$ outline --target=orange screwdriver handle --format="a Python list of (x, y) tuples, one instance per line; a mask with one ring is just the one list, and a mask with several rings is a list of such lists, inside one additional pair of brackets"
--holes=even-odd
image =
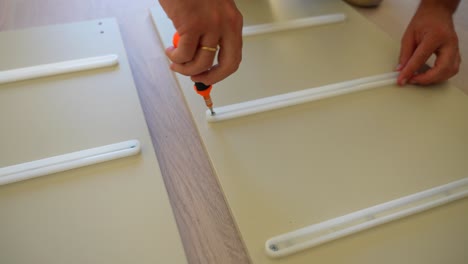
[(179, 36), (178, 32), (176, 32), (173, 37), (173, 45), (176, 49), (178, 47), (178, 43), (180, 38), (180, 34)]
[(195, 91), (200, 95), (204, 97), (208, 97), (209, 96), (212, 89), (212, 85), (209, 85), (209, 86), (199, 82), (196, 82), (194, 86)]
[[(194, 86), (195, 91), (200, 95), (204, 97), (209, 97), (212, 89), (212, 85), (206, 85), (202, 83), (198, 82), (196, 82)], [(173, 45), (176, 49), (178, 47), (179, 39), (180, 39), (180, 35), (176, 32), (173, 37)]]

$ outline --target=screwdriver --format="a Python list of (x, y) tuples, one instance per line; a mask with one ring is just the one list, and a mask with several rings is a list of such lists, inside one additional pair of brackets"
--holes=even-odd
[[(209, 109), (212, 116), (216, 114), (215, 113), (213, 109), (213, 103), (211, 98), (210, 93), (212, 89), (212, 85), (207, 85), (203, 83), (199, 82), (195, 82), (194, 84), (194, 88), (197, 93), (201, 96), (202, 96), (208, 109)], [(177, 48), (179, 40), (180, 37), (178, 33), (176, 32), (173, 37), (173, 45), (176, 49)]]

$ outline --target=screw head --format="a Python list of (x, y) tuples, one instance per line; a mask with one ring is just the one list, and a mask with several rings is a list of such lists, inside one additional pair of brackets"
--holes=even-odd
[(273, 251), (278, 251), (279, 250), (277, 246), (273, 244), (268, 247)]

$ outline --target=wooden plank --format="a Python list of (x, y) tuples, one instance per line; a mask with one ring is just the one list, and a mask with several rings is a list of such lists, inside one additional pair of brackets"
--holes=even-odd
[[(57, 158), (50, 170), (59, 172), (42, 177), (0, 186), (0, 263), (111, 263), (155, 263), (163, 260), (169, 263), (187, 263), (182, 244), (146, 124), (116, 21), (112, 19), (101, 19), (86, 22), (35, 28), (0, 33), (0, 70), (6, 70), (110, 54), (118, 55), (119, 64), (109, 67), (8, 83), (0, 85), (0, 119), (2, 126), (0, 133), (0, 168), (71, 153), (75, 156), (69, 166), (73, 168), (77, 164), (89, 164), (93, 159), (80, 159), (76, 158), (90, 152), (75, 152), (129, 140), (136, 139), (141, 143), (142, 152), (138, 155), (65, 171), (58, 169)], [(99, 155), (95, 160), (102, 160), (105, 155)]]
[(132, 1), (124, 0), (70, 0), (65, 2), (58, 0), (31, 1), (27, 0), (0, 0), (0, 17), (0, 30), (9, 30), (34, 26), (71, 22), (112, 16), (117, 18), (143, 109), (168, 192), (189, 263), (217, 263), (230, 264), (249, 263), (244, 251), (218, 183), (182, 96), (173, 79), (149, 14), (149, 8), (155, 5), (155, 0)]

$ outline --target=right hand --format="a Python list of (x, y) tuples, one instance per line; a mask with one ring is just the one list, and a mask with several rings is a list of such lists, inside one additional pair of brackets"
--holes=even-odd
[[(233, 0), (158, 0), (172, 22), (180, 36), (178, 47), (170, 47), (166, 49), (166, 54), (172, 62), (171, 69), (186, 76), (190, 76), (194, 82), (201, 82), (210, 85), (218, 82), (226, 78), (237, 70), (241, 61), (242, 55), (242, 33), (243, 19)], [(218, 64), (213, 65), (216, 56), (216, 52), (207, 50), (201, 50), (202, 46), (215, 48), (219, 46), (218, 57)]]

